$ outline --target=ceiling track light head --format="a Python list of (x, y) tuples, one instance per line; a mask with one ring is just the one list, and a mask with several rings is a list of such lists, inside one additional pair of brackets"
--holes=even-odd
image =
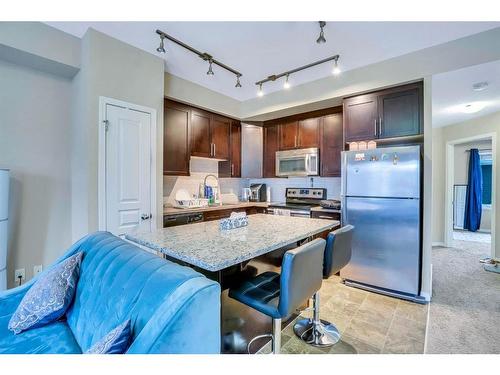
[(240, 79), (241, 75), (237, 75), (236, 78), (236, 83), (235, 87), (237, 88), (241, 88), (242, 86), (240, 82)]
[(212, 69), (212, 61), (211, 59), (207, 61), (209, 61), (209, 68), (206, 74), (208, 75), (212, 75), (213, 77), (214, 73)]
[(339, 66), (338, 65), (339, 55), (337, 55), (334, 59), (334, 66), (332, 72), (335, 75), (339, 75), (341, 72), (341, 70)]
[(263, 94), (262, 83), (259, 84), (259, 89), (257, 95), (260, 97), (262, 97), (264, 93)]
[(324, 36), (324, 31), (323, 29), (326, 24), (326, 22), (324, 21), (319, 21), (320, 31), (320, 33), (318, 38), (315, 42), (319, 44), (326, 43), (326, 39)]
[(162, 34), (160, 34), (160, 44), (158, 48), (155, 50), (160, 53), (164, 53), (166, 52), (164, 48), (164, 42), (165, 36)]
[(289, 74), (286, 74), (286, 79), (283, 86), (285, 89), (289, 89), (290, 87), (289, 78)]

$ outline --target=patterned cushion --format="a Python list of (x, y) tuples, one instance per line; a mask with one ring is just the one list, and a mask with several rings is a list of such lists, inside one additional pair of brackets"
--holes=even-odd
[(45, 274), (41, 276), (27, 292), (16, 310), (12, 316), (9, 322), (8, 328), (16, 334), (20, 333), (31, 328), (39, 327), (55, 321), (64, 315), (73, 300), (79, 275), (80, 264), (82, 259), (83, 253), (79, 252), (53, 267)]
[(130, 343), (131, 335), (131, 327), (130, 320), (128, 320), (117, 327), (112, 330), (105, 336), (99, 341), (90, 348), (85, 354), (123, 354), (127, 350)]
[(274, 318), (282, 318), (277, 308), (278, 307), (280, 292), (280, 274), (273, 272), (265, 272), (245, 281), (242, 284), (235, 288), (230, 289), (229, 296), (265, 314)]

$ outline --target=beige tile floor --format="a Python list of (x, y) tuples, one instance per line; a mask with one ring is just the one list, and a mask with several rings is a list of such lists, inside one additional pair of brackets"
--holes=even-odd
[[(428, 306), (405, 301), (361, 290), (343, 285), (339, 277), (333, 277), (324, 281), (320, 293), (320, 317), (335, 324), (342, 334), (342, 338), (340, 342), (330, 348), (315, 348), (298, 339), (293, 332), (293, 323), (287, 326), (282, 333), (282, 343), (281, 352), (288, 354), (342, 354), (357, 353), (361, 354), (384, 353), (408, 353), (416, 354), (424, 352), (424, 346)], [(270, 343), (261, 349), (260, 353), (268, 353), (270, 349)], [(303, 312), (301, 316), (309, 317), (311, 312)]]

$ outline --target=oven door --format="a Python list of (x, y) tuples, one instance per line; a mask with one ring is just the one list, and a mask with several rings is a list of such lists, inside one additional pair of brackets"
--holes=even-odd
[(311, 176), (318, 175), (318, 167), (319, 163), (318, 154), (316, 147), (311, 149), (283, 151), (278, 151), (276, 154), (276, 175), (281, 177), (294, 176)]
[(282, 208), (272, 207), (267, 208), (267, 213), (270, 214), (280, 216), (305, 217), (310, 219), (310, 212), (305, 210), (301, 210)]

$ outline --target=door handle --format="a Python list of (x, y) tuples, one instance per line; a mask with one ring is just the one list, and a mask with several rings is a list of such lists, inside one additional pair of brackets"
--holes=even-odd
[(216, 153), (216, 145), (217, 144), (213, 143), (213, 157), (215, 157)]
[(141, 220), (147, 220), (151, 218), (152, 216), (152, 214), (142, 214), (141, 216)]
[(232, 163), (231, 166), (231, 175), (233, 178), (234, 174), (234, 163)]
[(379, 117), (379, 133), (378, 133), (380, 137), (382, 134), (382, 119), (383, 118)]
[(375, 119), (374, 122), (374, 135), (376, 136), (378, 135), (377, 130), (377, 119)]

